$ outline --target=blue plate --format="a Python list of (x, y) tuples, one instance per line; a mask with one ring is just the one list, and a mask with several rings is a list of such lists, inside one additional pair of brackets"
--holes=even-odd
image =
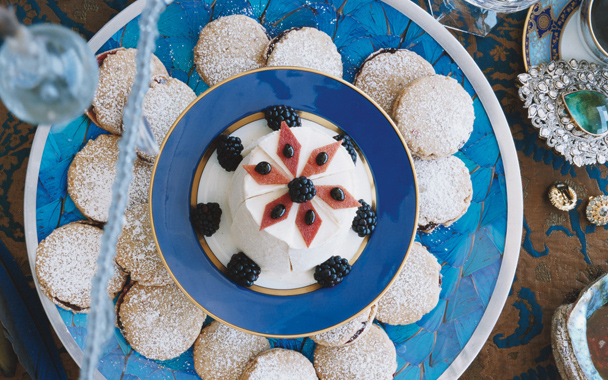
[[(165, 139), (153, 171), (151, 191), (151, 212), (152, 224), (159, 250), (175, 281), (195, 303), (214, 318), (248, 332), (283, 338), (311, 335), (346, 321), (374, 303), (387, 288), (401, 268), (415, 233), (417, 222), (417, 191), (411, 158), (403, 141), (389, 117), (365, 95), (347, 82), (313, 71), (291, 68), (263, 68), (228, 80), (202, 94), (174, 126)], [(193, 181), (203, 154), (217, 136), (234, 123), (278, 103), (317, 115), (335, 124), (351, 136), (359, 146), (373, 172), (376, 188), (378, 224), (365, 249), (344, 281), (336, 287), (293, 296), (268, 295), (238, 286), (219, 271), (203, 250), (189, 219)]]

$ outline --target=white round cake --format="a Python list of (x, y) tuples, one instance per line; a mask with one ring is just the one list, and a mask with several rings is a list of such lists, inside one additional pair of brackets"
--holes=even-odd
[[(355, 164), (342, 144), (321, 131), (309, 127), (285, 128), (262, 138), (253, 145), (234, 174), (229, 196), (229, 206), (232, 219), (231, 236), (236, 246), (260, 266), (261, 270), (283, 273), (308, 271), (337, 253), (350, 228), (356, 209), (360, 205), (351, 194), (356, 194)], [(289, 194), (287, 183), (303, 175), (313, 182), (316, 194), (310, 201), (301, 203), (293, 202)], [(282, 152), (285, 140), (290, 142), (295, 139), (301, 146), (290, 159), (285, 159)], [(263, 176), (252, 169), (261, 162), (269, 163), (272, 170)], [(281, 205), (287, 209), (281, 218), (273, 219), (269, 214), (273, 208)], [(335, 201), (329, 193), (333, 188), (340, 188), (345, 196), (342, 201)], [(316, 163), (316, 155), (334, 151), (323, 166)], [(305, 223), (305, 210), (313, 210), (316, 220), (309, 226)], [(295, 159), (289, 170), (287, 163)], [(313, 229), (315, 236), (310, 236)]]
[[(215, 151), (210, 157), (203, 171), (198, 188), (197, 202), (218, 202), (223, 210), (219, 229), (213, 236), (205, 238), (211, 252), (223, 265), (227, 265), (233, 255), (241, 251), (261, 267), (261, 274), (255, 285), (273, 289), (295, 289), (316, 283), (313, 277), (315, 267), (333, 256), (338, 255), (350, 261), (358, 252), (363, 241), (351, 227), (361, 198), (372, 204), (372, 187), (368, 170), (360, 156), (354, 163), (347, 150), (333, 138), (337, 133), (314, 122), (303, 118), (301, 127), (287, 128), (285, 132), (269, 130), (265, 119), (256, 120), (241, 127), (230, 135), (240, 138), (245, 148), (242, 153), (243, 159), (236, 171), (227, 173), (217, 162)], [(293, 202), (289, 194), (289, 182), (303, 176), (312, 181), (317, 194), (309, 201), (302, 203)], [(300, 146), (294, 150), (294, 158), (299, 153), (297, 164), (281, 156), (286, 141)], [(265, 175), (256, 172), (255, 167), (261, 162), (268, 163), (271, 168), (270, 173)], [(280, 218), (274, 219), (269, 216), (278, 204), (284, 204), (285, 210)], [(337, 187), (344, 193), (344, 201), (338, 201), (331, 197), (331, 190)], [(321, 168), (316, 163), (316, 156), (320, 153), (328, 153), (327, 161)], [(306, 225), (306, 213), (312, 209), (315, 215), (314, 223)]]

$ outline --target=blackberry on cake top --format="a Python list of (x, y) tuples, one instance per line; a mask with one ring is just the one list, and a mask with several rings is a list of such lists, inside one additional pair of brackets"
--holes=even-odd
[(311, 180), (304, 176), (302, 176), (295, 178), (289, 182), (288, 186), (289, 190), (289, 194), (293, 202), (299, 203), (303, 203), (312, 200), (316, 194), (316, 190), (314, 185)]

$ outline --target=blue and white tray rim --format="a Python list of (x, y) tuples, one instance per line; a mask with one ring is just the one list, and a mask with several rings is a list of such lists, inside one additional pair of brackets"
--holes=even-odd
[[(507, 194), (507, 231), (503, 259), (494, 290), (482, 318), (470, 339), (458, 356), (440, 377), (439, 380), (455, 379), (461, 376), (477, 355), (487, 340), (501, 313), (508, 296), (516, 270), (520, 249), (523, 225), (523, 195), (520, 169), (513, 138), (504, 113), (492, 88), (480, 69), (466, 50), (448, 31), (424, 10), (409, 0), (381, 0), (390, 6), (401, 12), (417, 24), (439, 43), (460, 67), (479, 97), (489, 118), (497, 140), (504, 165)], [(24, 220), (26, 244), (31, 271), (35, 274), (35, 260), (38, 243), (36, 224), (36, 196), (38, 179), (43, 152), (51, 125), (39, 125), (37, 129), (29, 156), (24, 193)], [(41, 291), (38, 281), (34, 275), (35, 285), (46, 313), (61, 342), (74, 360), (80, 366), (83, 360), (84, 354), (64, 324), (56, 307)], [(88, 43), (92, 51), (96, 51), (118, 30), (141, 13), (147, 0), (138, 0), (117, 15), (95, 34)], [(97, 372), (96, 379), (105, 380), (104, 376)]]

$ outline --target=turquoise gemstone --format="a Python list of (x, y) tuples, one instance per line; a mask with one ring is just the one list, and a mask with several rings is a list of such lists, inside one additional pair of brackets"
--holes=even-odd
[(567, 109), (571, 116), (582, 129), (592, 134), (600, 135), (608, 132), (608, 97), (600, 92), (592, 91), (577, 91), (563, 96)]

